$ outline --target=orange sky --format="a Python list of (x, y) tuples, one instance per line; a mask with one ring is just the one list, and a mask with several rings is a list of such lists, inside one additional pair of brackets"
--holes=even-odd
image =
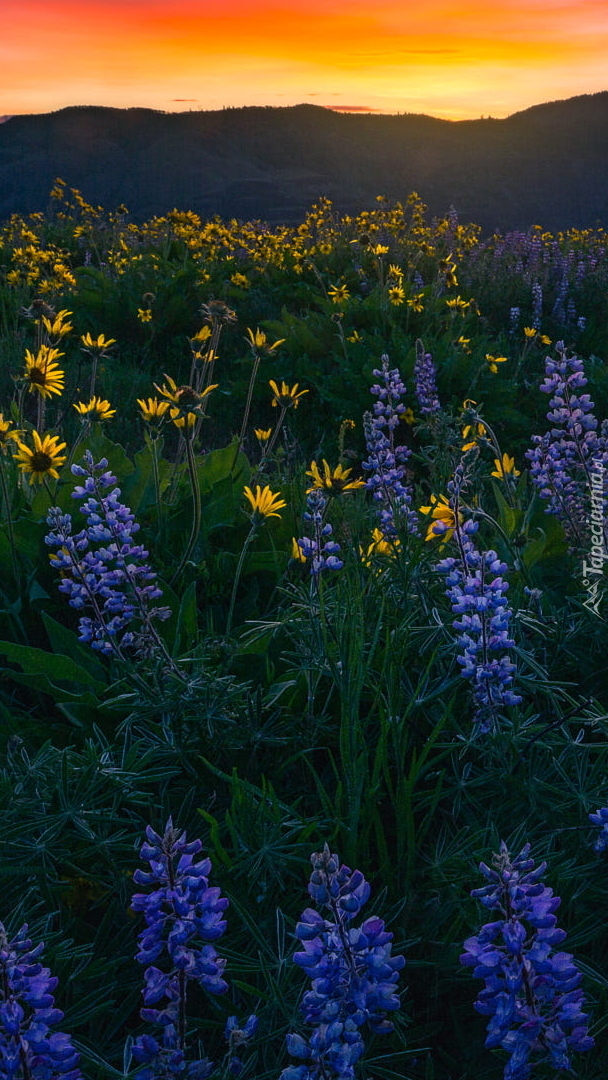
[(491, 115), (499, 118), (537, 103), (608, 89), (608, 3), (604, 0), (484, 0), (460, 3), (444, 0), (279, 0), (0, 0), (0, 115), (47, 112), (69, 105), (143, 106), (167, 111), (249, 105), (287, 105), (308, 102), (326, 106), (396, 112), (422, 112), (453, 119)]

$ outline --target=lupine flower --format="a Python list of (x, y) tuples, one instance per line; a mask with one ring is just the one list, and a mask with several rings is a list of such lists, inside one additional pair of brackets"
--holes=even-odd
[(594, 846), (594, 850), (599, 853), (608, 849), (608, 808), (602, 807), (596, 812), (589, 814), (589, 820), (595, 825), (600, 826), (601, 830), (599, 835), (596, 840)]
[(461, 559), (447, 558), (437, 564), (437, 570), (445, 574), (448, 587), (446, 593), (452, 604), (452, 612), (458, 616), (452, 624), (459, 633), (458, 642), (462, 649), (457, 657), (462, 676), (470, 680), (474, 689), (475, 712), (473, 720), (483, 734), (495, 728), (498, 709), (521, 703), (521, 697), (511, 690), (516, 668), (505, 651), (515, 645), (509, 635), (510, 609), (505, 595), (509, 586), (502, 576), (509, 569), (498, 557), (494, 550), (479, 552), (472, 539), (479, 523), (468, 520), (461, 524), (454, 521), (453, 531), (457, 532)]
[(305, 993), (301, 1007), (305, 1023), (313, 1025), (314, 1030), (308, 1039), (296, 1034), (287, 1035), (287, 1047), (290, 1054), (306, 1063), (299, 1066), (288, 1066), (281, 1074), (280, 1080), (354, 1080), (354, 1066), (364, 1052), (365, 1046), (360, 1029), (366, 1025), (373, 1033), (389, 1033), (394, 1027), (385, 1015), (400, 1008), (397, 991), (398, 971), (406, 964), (403, 956), (391, 957), (392, 934), (386, 931), (383, 920), (374, 916), (366, 918), (357, 928), (351, 924), (369, 898), (370, 889), (361, 872), (340, 864), (337, 856), (325, 845), (324, 850), (311, 856), (313, 870), (307, 891), (317, 907), (325, 910), (325, 916), (311, 907), (305, 910), (295, 932), (304, 949), (295, 953), (294, 960), (311, 979), (311, 989)]
[(307, 495), (307, 509), (303, 515), (304, 521), (311, 523), (311, 536), (305, 536), (297, 540), (297, 544), (304, 559), (310, 562), (311, 575), (316, 578), (321, 572), (329, 570), (340, 570), (343, 566), (343, 562), (338, 556), (340, 552), (340, 545), (332, 539), (332, 527), (330, 523), (323, 520), (327, 504), (327, 497), (319, 488), (312, 488)]
[(527, 1080), (534, 1064), (547, 1061), (555, 1070), (570, 1069), (570, 1052), (589, 1050), (594, 1041), (587, 1033), (587, 1017), (583, 1010), (583, 992), (579, 987), (581, 976), (570, 953), (554, 950), (567, 936), (557, 925), (554, 913), (561, 901), (540, 880), (546, 867), (545, 862), (534, 870), (534, 861), (529, 857), (530, 845), (526, 844), (518, 856), (512, 860), (505, 844), (501, 842), (500, 853), (495, 859), (495, 870), (481, 863), (480, 871), (490, 884), (471, 891), (493, 914), (493, 920), (483, 926), (479, 933), (465, 941), (461, 963), (474, 969), (472, 973), (486, 983), (475, 1004), (477, 1011), (489, 1018), (485, 1047), (502, 1047), (510, 1055), (504, 1070), (504, 1080)]
[[(72, 465), (72, 474), (84, 478), (84, 484), (75, 488), (71, 496), (84, 502), (80, 510), (85, 516), (86, 528), (73, 535), (71, 514), (64, 514), (57, 506), (50, 509), (47, 518), (51, 530), (45, 539), (46, 545), (59, 549), (50, 557), (53, 568), (61, 574), (59, 590), (69, 596), (69, 605), (79, 611), (88, 609), (93, 615), (82, 615), (79, 620), (80, 640), (90, 643), (93, 648), (107, 654), (126, 647), (149, 651), (157, 640), (151, 624), (154, 619), (167, 619), (170, 609), (149, 606), (163, 594), (155, 583), (156, 574), (146, 562), (148, 552), (141, 546), (134, 543), (133, 536), (139, 528), (130, 509), (119, 501), (120, 489), (115, 487), (116, 477), (108, 471), (106, 458), (95, 464), (91, 452), (87, 451), (84, 458), (85, 466)], [(133, 622), (137, 629), (127, 629)]]
[(243, 1026), (239, 1026), (236, 1016), (230, 1016), (226, 1024), (224, 1034), (228, 1044), (228, 1069), (232, 1075), (239, 1076), (244, 1066), (240, 1054), (241, 1049), (246, 1046), (257, 1030), (258, 1024), (258, 1018), (255, 1014), (251, 1014)]
[[(540, 387), (541, 391), (551, 394), (550, 407), (547, 417), (552, 426), (545, 436), (532, 436), (533, 449), (527, 451), (525, 456), (531, 463), (531, 477), (542, 498), (547, 501), (547, 512), (559, 517), (571, 542), (580, 546), (590, 518), (588, 506), (593, 464), (599, 461), (605, 469), (608, 464), (608, 438), (604, 432), (597, 434), (598, 423), (593, 414), (594, 404), (588, 393), (578, 393), (587, 383), (582, 361), (575, 355), (568, 357), (563, 341), (556, 344), (557, 360), (545, 357), (545, 378)], [(599, 494), (600, 510), (605, 493), (602, 484)]]
[(132, 1046), (132, 1058), (148, 1067), (138, 1073), (139, 1080), (159, 1080), (166, 1077), (203, 1080), (210, 1075), (214, 1065), (206, 1059), (188, 1062), (186, 1011), (188, 982), (194, 982), (212, 994), (223, 994), (228, 988), (222, 976), (225, 965), (212, 944), (225, 932), (226, 924), (223, 915), (228, 903), (217, 887), (209, 887), (208, 880), (211, 864), (209, 859), (193, 860), (203, 847), (199, 839), (187, 843), (186, 834), (175, 829), (170, 817), (162, 837), (148, 826), (140, 857), (149, 864), (149, 870), (135, 870), (134, 881), (139, 885), (152, 886), (152, 892), (134, 894), (131, 904), (132, 910), (144, 912), (146, 926), (138, 938), (139, 949), (136, 959), (145, 967), (142, 1018), (160, 1029), (159, 1038), (143, 1034)]
[(39, 961), (44, 949), (42, 942), (35, 947), (27, 936), (28, 925), (23, 926), (10, 941), (2, 923), (0, 923), (0, 1076), (8, 1080), (82, 1080), (78, 1064), (79, 1056), (72, 1046), (69, 1035), (51, 1029), (62, 1021), (63, 1013), (55, 1007), (53, 993), (58, 981)]
[(399, 526), (405, 526), (410, 533), (417, 534), (417, 523), (415, 515), (411, 508), (411, 491), (404, 481), (406, 464), (411, 452), (407, 447), (394, 445), (395, 431), (405, 411), (405, 406), (401, 400), (406, 391), (398, 368), (390, 369), (388, 355), (382, 355), (382, 369), (374, 369), (373, 374), (381, 381), (371, 387), (371, 393), (378, 398), (372, 413), (364, 414), (364, 429), (368, 460), (362, 462), (363, 469), (370, 474), (365, 486), (379, 506), (377, 514), (381, 531), (388, 541), (397, 537)]
[(414, 366), (415, 393), (418, 401), (421, 416), (431, 416), (436, 414), (441, 408), (437, 393), (435, 365), (431, 353), (425, 352), (422, 342), (416, 341), (416, 358)]
[(18, 452), (12, 455), (17, 462), (19, 467), (25, 474), (29, 474), (29, 484), (42, 483), (47, 476), (58, 480), (58, 470), (65, 462), (67, 456), (60, 453), (66, 446), (66, 442), (59, 442), (59, 436), (52, 436), (48, 434), (41, 437), (37, 430), (32, 430), (33, 449), (19, 439), (15, 439)]

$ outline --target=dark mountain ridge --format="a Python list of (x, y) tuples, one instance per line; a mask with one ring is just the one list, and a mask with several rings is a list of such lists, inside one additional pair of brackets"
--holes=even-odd
[(608, 224), (608, 91), (535, 106), (504, 119), (448, 121), (417, 114), (391, 115), (340, 113), (314, 105), (230, 108), (219, 111), (167, 113), (152, 110), (78, 106), (46, 114), (13, 116), (0, 125), (0, 217), (46, 210), (55, 177), (80, 190), (87, 201), (112, 209), (124, 202), (136, 221), (176, 208), (201, 214), (295, 224), (321, 195), (330, 198), (342, 214), (371, 207), (377, 195), (403, 200), (415, 189), (436, 215), (453, 206), (463, 221), (477, 221), (485, 231), (525, 229), (536, 223), (550, 230)]

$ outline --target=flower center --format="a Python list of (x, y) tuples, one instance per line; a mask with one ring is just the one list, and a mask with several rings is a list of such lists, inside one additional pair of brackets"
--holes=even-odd
[(42, 451), (35, 451), (31, 457), (31, 471), (38, 473), (43, 473), (49, 471), (53, 466), (53, 459), (46, 453)]

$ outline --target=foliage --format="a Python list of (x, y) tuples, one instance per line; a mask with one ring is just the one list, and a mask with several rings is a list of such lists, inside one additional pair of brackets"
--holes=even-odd
[[(589, 1008), (594, 1051), (582, 1037), (570, 1045), (581, 1078), (606, 1074), (605, 892), (597, 825), (604, 825), (607, 763), (605, 573), (608, 482), (606, 327), (593, 314), (608, 273), (602, 232), (481, 237), (450, 214), (430, 222), (419, 196), (341, 219), (323, 199), (297, 228), (202, 220), (176, 211), (135, 227), (124, 213), (106, 214), (57, 182), (50, 214), (5, 222), (1, 234), (0, 543), (2, 921), (12, 942), (25, 922), (61, 983), (55, 992), (89, 1080), (161, 1068), (186, 1076), (183, 1049), (143, 1030), (130, 883), (145, 830), (154, 877), (168, 819), (186, 902), (195, 908), (201, 885), (228, 900), (221, 954), (228, 990), (207, 1000), (199, 981), (188, 990), (188, 1006), (198, 1017), (190, 1064), (206, 1076), (207, 1060), (259, 1080), (330, 1066), (339, 1075), (405, 1080), (497, 1080), (508, 1067), (509, 1040), (488, 1048), (459, 953), (475, 931), (477, 915), (470, 897), (477, 864), (528, 844), (535, 860), (547, 859)], [(336, 914), (299, 917), (307, 860), (314, 849), (354, 892), (368, 878), (377, 908), (357, 929)], [(362, 995), (373, 998), (388, 960), (385, 922), (407, 960), (399, 1011), (391, 989), (391, 1031), (359, 1033)], [(308, 1043), (300, 1035), (302, 986), (292, 952), (313, 928), (315, 984), (322, 980), (325, 946), (350, 976), (304, 995)], [(178, 941), (171, 975), (147, 974), (147, 1003), (160, 1026), (179, 1009), (179, 964), (191, 949)], [(338, 1007), (340, 1030), (310, 1011), (311, 993)], [(201, 836), (205, 859), (193, 865), (180, 836)], [(156, 900), (135, 902), (155, 922)], [(565, 510), (575, 496), (576, 529)], [(335, 850), (356, 870), (338, 869)]]

